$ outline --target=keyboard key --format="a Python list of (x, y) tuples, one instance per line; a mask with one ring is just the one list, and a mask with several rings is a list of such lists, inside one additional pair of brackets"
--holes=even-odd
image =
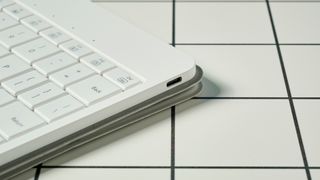
[(1, 12), (0, 13), (0, 31), (5, 29), (16, 25), (19, 24), (18, 21), (15, 20), (6, 14)]
[(6, 89), (12, 94), (16, 96), (17, 94), (27, 90), (37, 85), (46, 81), (47, 81), (47, 78), (36, 71), (32, 71), (25, 73), (11, 79), (7, 81), (4, 81), (2, 85)]
[(46, 40), (42, 38), (40, 38), (27, 43), (16, 47), (12, 49), (12, 51), (27, 62), (31, 64), (32, 63), (43, 58), (47, 57), (60, 51), (61, 50)]
[(95, 74), (95, 72), (89, 68), (82, 64), (78, 63), (78, 64), (72, 66), (57, 72), (48, 77), (60, 86), (64, 88), (72, 83), (74, 83), (91, 75)]
[(104, 76), (105, 77), (111, 81), (115, 83), (121, 87), (121, 88), (125, 90), (132, 87), (136, 85), (141, 82), (136, 77), (126, 72), (125, 71), (118, 68), (114, 69), (113, 69), (105, 73)]
[(16, 101), (5, 106), (0, 108), (1, 119), (0, 124), (0, 134), (5, 138), (8, 140), (19, 135), (21, 135), (40, 126), (45, 124), (45, 121), (44, 121), (38, 116), (33, 112), (31, 111), (21, 103)]
[(15, 100), (16, 99), (3, 89), (0, 89), (0, 106), (2, 106), (6, 104)]
[(5, 56), (9, 54), (11, 53), (6, 49), (1, 46), (0, 47), (0, 58)]
[(85, 46), (74, 40), (70, 40), (72, 41), (69, 41), (60, 45), (61, 48), (72, 56), (77, 59), (79, 59), (84, 56), (90, 54), (92, 51), (88, 48)]
[(41, 31), (50, 27), (51, 25), (49, 24), (45, 21), (39, 17), (38, 17), (34, 15), (31, 16), (23, 19), (20, 21), (26, 26), (33, 30), (33, 31), (37, 33)]
[(21, 25), (18, 25), (0, 32), (0, 43), (7, 48), (10, 49), (13, 47), (26, 42), (37, 38), (38, 37), (36, 33), (33, 32), (25, 27)]
[(0, 9), (1, 9), (7, 6), (14, 4), (15, 3), (11, 0), (0, 0)]
[(32, 15), (32, 13), (25, 9), (21, 6), (17, 4), (16, 4), (3, 8), (4, 13), (5, 12), (17, 20), (19, 20), (28, 16)]
[(63, 52), (61, 53), (59, 53), (44, 59), (40, 61), (35, 62), (33, 65), (33, 67), (34, 67), (43, 74), (47, 76), (50, 74), (62, 69), (73, 64), (77, 63), (78, 61), (69, 55)]
[(35, 109), (36, 114), (37, 113), (48, 122), (52, 122), (54, 120), (61, 118), (74, 112), (84, 107), (81, 103), (71, 96), (69, 95), (67, 95), (59, 98), (46, 104), (39, 107)]
[(18, 100), (19, 99), (30, 108), (32, 109), (39, 104), (47, 102), (52, 99), (62, 95), (66, 93), (65, 92), (53, 83), (47, 83), (24, 93), (18, 96)]
[(71, 38), (67, 35), (61, 31), (55, 28), (51, 28), (46, 30), (45, 30), (41, 32), (40, 33), (41, 37), (42, 36), (48, 40), (56, 45), (58, 45), (69, 40), (71, 40)]
[(30, 69), (31, 67), (21, 59), (14, 55), (10, 55), (0, 59), (0, 82), (1, 82), (13, 76), (26, 71)]
[(99, 101), (112, 96), (118, 93), (122, 92), (120, 88), (113, 83), (109, 81), (98, 75), (95, 75), (70, 86), (67, 89), (68, 92), (88, 106)]
[(97, 54), (94, 54), (87, 56), (81, 59), (81, 63), (82, 62), (97, 72), (97, 73), (102, 74), (102, 73), (115, 67), (115, 65), (111, 62), (105, 58)]

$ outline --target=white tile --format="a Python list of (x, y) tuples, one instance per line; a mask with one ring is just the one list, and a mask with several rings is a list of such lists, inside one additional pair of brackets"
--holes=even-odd
[(98, 3), (102, 6), (108, 10), (119, 16), (125, 20), (133, 24), (143, 30), (154, 35), (160, 39), (170, 44), (172, 40), (172, 5), (169, 1), (168, 3), (162, 2), (151, 2), (139, 3), (117, 2), (119, 3), (111, 2), (106, 3)]
[(40, 180), (65, 180), (69, 179), (86, 180), (90, 179), (95, 180), (136, 180), (170, 180), (170, 170), (162, 169), (158, 170), (152, 169), (52, 169), (45, 172), (41, 173)]
[(320, 170), (319, 169), (317, 170), (311, 170), (311, 175), (313, 180), (320, 180)]
[(176, 26), (177, 29), (176, 34), (176, 41), (179, 43), (252, 43), (274, 43), (274, 39), (268, 13), (265, 2), (257, 3), (247, 3), (244, 2), (240, 3), (177, 3)]
[(292, 92), (292, 96), (297, 97), (320, 97), (320, 70), (319, 72), (320, 66), (320, 46), (281, 46), (281, 49), (290, 85), (290, 88)]
[(283, 97), (287, 95), (282, 73), (280, 63), (276, 49), (274, 46), (178, 46), (176, 47), (195, 57), (197, 63), (203, 68), (205, 74), (204, 77), (204, 90), (200, 96), (207, 96), (211, 97), (215, 96), (232, 97), (241, 97), (245, 96), (250, 97)]
[(305, 170), (299, 170), (279, 169), (273, 170), (267, 169), (195, 169), (197, 170), (189, 169), (177, 169), (176, 172), (176, 180), (211, 180), (215, 179), (222, 180), (274, 180), (307, 180)]
[(194, 100), (177, 107), (178, 112), (176, 119), (176, 164), (183, 166), (303, 166), (302, 159), (296, 135), (288, 100)]
[(320, 22), (318, 17), (320, 16), (320, 3), (300, 3), (302, 2), (296, 3), (276, 3), (271, 3), (272, 11), (273, 16), (278, 36), (280, 43), (320, 43), (320, 35), (319, 33), (320, 29)]
[(309, 165), (310, 166), (320, 166), (320, 140), (319, 142), (320, 133), (319, 128), (320, 130), (320, 113), (319, 109), (320, 105), (320, 100), (295, 100), (294, 102), (295, 104), (298, 120), (301, 132), (304, 145)]
[(124, 166), (166, 166), (170, 165), (171, 122), (170, 119), (170, 111), (166, 111), (151, 117), (139, 123), (125, 129), (109, 135), (82, 147), (78, 148), (63, 155), (51, 161), (46, 163), (46, 165), (77, 165)]

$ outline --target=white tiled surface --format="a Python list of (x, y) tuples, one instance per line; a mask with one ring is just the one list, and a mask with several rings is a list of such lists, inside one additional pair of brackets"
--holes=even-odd
[(114, 3), (110, 2), (110, 3), (100, 5), (129, 22), (141, 28), (147, 32), (151, 33), (160, 39), (168, 43), (172, 41), (172, 25), (171, 21), (172, 17), (172, 3), (154, 2), (150, 3), (146, 2), (142, 3)]
[(180, 169), (176, 170), (176, 180), (216, 180), (214, 179), (221, 180), (237, 180), (241, 179), (246, 180), (298, 180), (307, 180), (306, 177), (304, 170), (273, 170), (249, 169), (245, 170), (233, 169), (200, 169), (196, 170), (192, 169), (193, 170), (187, 169)]
[(280, 65), (277, 52), (276, 47), (272, 46), (178, 46), (176, 47), (195, 57), (197, 64), (203, 68), (205, 75), (205, 80), (204, 89), (200, 96), (211, 97), (217, 96), (222, 97), (286, 97), (286, 92)]
[[(268, 10), (264, 0), (217, 2), (205, 2), (194, 0), (176, 0), (176, 47), (195, 57), (198, 64), (205, 70), (204, 91), (195, 99), (176, 107), (175, 126), (171, 126), (170, 109), (145, 121), (79, 148), (46, 163), (38, 179), (42, 180), (59, 179), (101, 179), (124, 180), (130, 179), (179, 180), (209, 180), (213, 179), (234, 180), (277, 179), (307, 180), (306, 173), (291, 108), (289, 102), (277, 49), (276, 48)], [(283, 60), (292, 96), (301, 98), (293, 100), (302, 139), (312, 178), (316, 180), (320, 180), (319, 112), (320, 104), (320, 69), (319, 45), (306, 45), (312, 43), (320, 44), (319, 32), (320, 0), (316, 3), (305, 2), (293, 3), (300, 0), (271, 0), (271, 9), (280, 43)], [(112, 11), (116, 14), (167, 42), (172, 44), (172, 0), (152, 2), (134, 2), (138, 0), (127, 0), (123, 2), (115, 2), (99, 3), (102, 7)], [(15, 179), (33, 179), (35, 169)], [(170, 169), (173, 161), (176, 168)], [(189, 3), (180, 1), (194, 1)], [(299, 46), (292, 44), (306, 44)], [(173, 138), (175, 143), (170, 142)]]
[(320, 3), (318, 2), (316, 3), (273, 3), (272, 8), (280, 43), (314, 43), (319, 44), (320, 40), (320, 23), (319, 19), (320, 15)]
[(320, 137), (320, 130), (319, 132), (320, 126), (320, 109), (319, 111), (320, 104), (320, 100), (295, 100), (295, 104), (300, 125), (304, 142), (308, 157), (310, 166), (320, 166), (320, 140), (315, 140), (315, 137)]
[(312, 175), (313, 179), (314, 180), (320, 180), (320, 170), (311, 170)]
[(292, 91), (292, 95), (295, 97), (320, 97), (320, 85), (319, 81), (320, 73), (320, 46), (281, 46), (281, 50), (282, 50), (286, 68), (290, 83)]
[(295, 135), (294, 126), (291, 116), (290, 108), (286, 100), (193, 100), (177, 107), (176, 126), (176, 164), (179, 166), (186, 166), (190, 165), (197, 166), (299, 166), (303, 165), (299, 149), (298, 142)]
[(176, 37), (177, 42), (200, 43), (273, 43), (274, 41), (271, 28), (265, 3), (182, 3), (177, 5), (177, 16), (176, 23), (177, 32)]

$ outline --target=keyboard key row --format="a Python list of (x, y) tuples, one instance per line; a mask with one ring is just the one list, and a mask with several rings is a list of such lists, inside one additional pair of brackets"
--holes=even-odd
[(72, 56), (77, 59), (81, 59), (80, 58), (89, 54), (93, 52), (88, 48), (82, 44), (74, 40), (70, 40), (72, 41), (68, 41), (60, 45), (61, 49), (68, 53)]
[(94, 74), (95, 74), (95, 72), (81, 63), (78, 63), (74, 65), (57, 72), (49, 76), (49, 78), (61, 87), (64, 88), (69, 85), (78, 81)]
[(15, 100), (16, 99), (3, 89), (0, 89), (0, 106), (2, 106), (6, 104)]
[(98, 73), (101, 74), (113, 68), (115, 68), (115, 65), (111, 62), (105, 58), (95, 53), (95, 54), (90, 55), (86, 56), (80, 60), (82, 62), (91, 68)]
[(15, 20), (8, 15), (2, 12), (0, 12), (0, 30), (3, 30), (19, 24), (18, 21)]
[(39, 73), (40, 72), (35, 71), (31, 71), (26, 73), (25, 73), (15, 77), (9, 80), (3, 82), (2, 85), (8, 91), (13, 95), (15, 96), (24, 91), (26, 91), (32, 88), (41, 83), (48, 81), (48, 79), (44, 76)]
[(34, 32), (39, 33), (39, 32), (48, 28), (52, 26), (51, 25), (42, 19), (34, 15), (31, 16), (26, 18), (25, 18), (21, 20), (21, 23), (33, 30)]
[(40, 126), (45, 124), (45, 121), (44, 121), (38, 116), (33, 112), (26, 107), (20, 102), (17, 102), (17, 101), (0, 108), (1, 119), (0, 124), (0, 133), (4, 138), (8, 140), (21, 134), (27, 132)]
[(0, 58), (5, 56), (11, 53), (6, 49), (0, 46)]
[(39, 37), (37, 34), (28, 29), (22, 25), (18, 25), (0, 32), (0, 43), (8, 49), (12, 49), (13, 47), (24, 43), (30, 41)]
[(40, 61), (35, 62), (33, 65), (33, 67), (37, 69), (38, 71), (47, 76), (64, 68), (73, 64), (77, 63), (78, 61), (69, 55), (63, 52), (59, 53), (44, 59)]
[(3, 7), (3, 11), (10, 15), (11, 16), (15, 19), (17, 20), (21, 20), (21, 19), (32, 15), (32, 13), (27, 10), (19, 5), (18, 4), (15, 4), (8, 6), (4, 8)]
[(41, 37), (42, 36), (49, 41), (57, 46), (69, 40), (71, 40), (71, 38), (63, 32), (55, 28), (50, 28), (46, 30), (40, 32)]
[(35, 109), (36, 114), (37, 113), (48, 122), (51, 122), (58, 119), (70, 114), (84, 107), (82, 103), (81, 103), (70, 95), (66, 95), (68, 96), (63, 96), (41, 106)]
[(30, 64), (31, 64), (36, 61), (42, 59), (51, 55), (59, 52), (61, 50), (46, 40), (42, 38), (40, 38), (35, 40), (34, 40), (17, 47), (13, 48), (12, 51), (14, 53), (21, 58)]
[(31, 69), (31, 66), (30, 66), (25, 62), (16, 56), (14, 55), (10, 55), (5, 57), (0, 60), (0, 82), (1, 82), (5, 80), (18, 74), (28, 70)]
[(48, 102), (48, 101), (53, 99), (64, 94), (66, 94), (67, 93), (53, 83), (48, 83), (43, 85), (42, 85), (22, 94), (18, 96), (18, 99), (22, 101), (25, 104), (31, 109), (33, 109), (40, 104)]
[(15, 3), (11, 0), (0, 0), (0, 9), (1, 9), (7, 6), (14, 4)]
[(97, 75), (90, 77), (70, 86), (67, 89), (68, 92), (75, 97), (81, 101), (86, 105), (88, 106), (93, 104), (104, 99), (112, 96), (121, 92), (121, 89), (117, 86), (111, 82), (102, 77), (98, 75)]

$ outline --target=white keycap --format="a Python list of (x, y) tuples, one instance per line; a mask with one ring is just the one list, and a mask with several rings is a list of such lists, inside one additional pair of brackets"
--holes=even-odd
[(77, 59), (79, 59), (84, 56), (90, 54), (92, 51), (88, 48), (80, 43), (74, 40), (72, 40), (67, 42), (66, 42), (60, 45), (61, 48), (72, 56)]
[(37, 85), (46, 81), (47, 81), (47, 78), (36, 71), (32, 71), (25, 73), (11, 79), (3, 82), (2, 86), (8, 91), (12, 94), (16, 96), (17, 94), (30, 89), (31, 88)]
[(34, 63), (33, 66), (34, 67), (43, 74), (47, 76), (50, 74), (62, 69), (73, 64), (77, 63), (78, 61), (74, 58), (67, 54), (63, 52), (59, 53), (44, 59)]
[(48, 83), (43, 85), (42, 85), (24, 93), (18, 96), (18, 100), (19, 99), (30, 108), (32, 109), (39, 104), (47, 102), (52, 99), (62, 95), (66, 93), (65, 92), (53, 83)]
[(136, 77), (130, 74), (125, 71), (118, 68), (115, 68), (105, 73), (103, 76), (120, 86), (121, 88), (125, 90), (134, 86), (140, 83), (139, 79)]
[(82, 62), (97, 72), (97, 73), (102, 74), (102, 73), (115, 67), (115, 65), (111, 62), (105, 58), (97, 54), (93, 54), (91, 55), (85, 56), (85, 57), (81, 59), (81, 63)]
[(10, 55), (0, 59), (0, 82), (20, 73), (24, 72), (29, 69), (31, 68), (28, 64), (16, 56), (14, 55)]
[(1, 9), (7, 6), (14, 4), (15, 3), (11, 0), (0, 0), (0, 9)]
[(40, 35), (47, 39), (48, 40), (56, 45), (58, 45), (69, 40), (71, 40), (71, 38), (67, 35), (61, 31), (55, 28), (51, 28), (40, 32)]
[(70, 86), (67, 89), (68, 92), (88, 106), (99, 101), (112, 96), (118, 93), (122, 92), (122, 90), (117, 86), (113, 83), (98, 75), (95, 75)]
[(33, 14), (21, 6), (17, 4), (15, 4), (4, 8), (3, 7), (3, 11), (10, 15), (17, 20), (19, 20), (28, 16), (32, 15)]
[(47, 57), (60, 51), (61, 50), (46, 40), (42, 38), (40, 38), (24, 44), (16, 47), (11, 50), (18, 56), (27, 62), (31, 64), (32, 63), (43, 58)]
[(39, 17), (34, 15), (33, 15), (31, 16), (30, 16), (21, 20), (22, 23), (34, 31), (38, 33), (39, 32), (50, 27), (51, 25)]
[(14, 96), (12, 96), (7, 92), (3, 89), (0, 89), (0, 106), (1, 106), (10, 102), (14, 101), (16, 99), (12, 97)]
[(0, 31), (13, 26), (19, 24), (18, 21), (15, 20), (6, 14), (1, 12), (0, 13)]
[(0, 46), (0, 58), (5, 56), (9, 54), (11, 53), (6, 49), (4, 47)]
[(0, 32), (0, 43), (7, 48), (10, 49), (14, 46), (21, 44), (34, 39), (38, 37), (36, 33), (33, 32), (25, 27), (21, 25), (18, 25)]
[(61, 118), (74, 112), (79, 110), (84, 107), (81, 103), (71, 96), (69, 95), (58, 98), (58, 99), (55, 100), (43, 105), (36, 108), (35, 111), (37, 113), (48, 122), (52, 122), (54, 120)]
[(33, 129), (45, 124), (45, 121), (41, 119), (38, 115), (31, 111), (20, 102), (17, 102), (17, 101), (0, 108), (1, 119), (0, 124), (0, 134), (5, 138), (9, 140), (10, 139), (17, 136), (27, 132)]
[(57, 72), (48, 77), (60, 86), (64, 88), (69, 85), (87, 77), (91, 75), (95, 74), (95, 72), (89, 68), (82, 64), (78, 63), (78, 64), (72, 66)]

